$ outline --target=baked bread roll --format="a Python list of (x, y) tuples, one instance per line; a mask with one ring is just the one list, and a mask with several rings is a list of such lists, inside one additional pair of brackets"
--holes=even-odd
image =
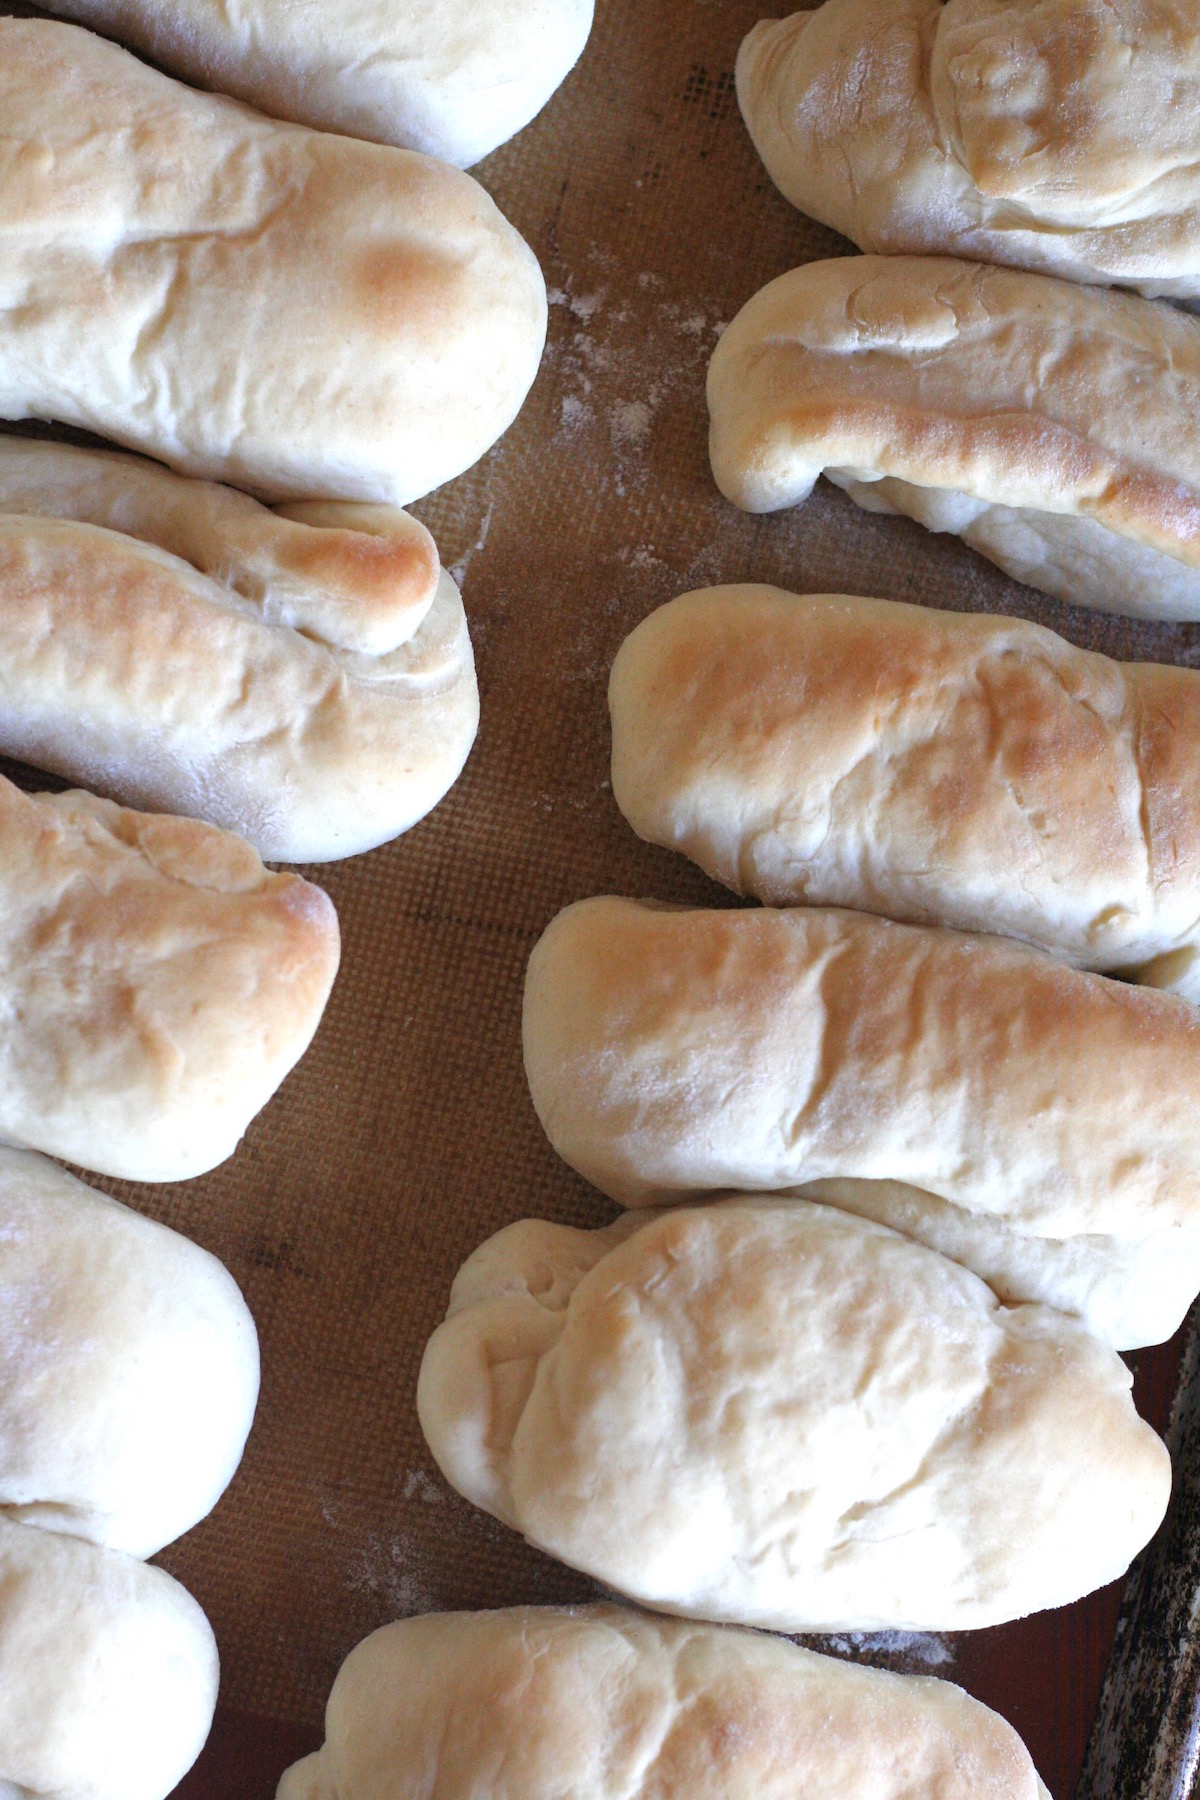
[[(365, 531), (285, 521), (231, 490), (158, 471), (138, 460), (0, 439), (0, 750), (149, 811), (184, 813), (236, 831), (272, 860), (314, 862), (356, 854), (393, 838), (428, 813), (458, 776), (478, 729), (478, 693), (468, 629), (457, 587), (407, 534), (411, 521), (393, 509), (342, 504), (315, 508), (339, 521), (365, 516)], [(372, 607), (370, 585), (393, 560), (404, 569), (412, 546), (420, 553), (420, 595)], [(343, 646), (344, 639), (383, 631), (396, 645), (381, 655)], [(333, 583), (304, 582), (306, 563), (332, 565)], [(359, 567), (367, 593), (360, 631), (355, 602)]]
[(165, 1800), (198, 1756), (207, 1736), (216, 1702), (219, 1663), (212, 1633), (197, 1603), (165, 1572), (113, 1551), (0, 1518), (0, 1794), (19, 1800)]
[(86, 30), (40, 19), (0, 21), (0, 219), (8, 248), (0, 278), (0, 417), (62, 420), (148, 452), (182, 472), (220, 479), (272, 499), (341, 498), (404, 504), (471, 466), (511, 423), (537, 371), (547, 323), (544, 282), (532, 253), (476, 182), (446, 165), (406, 152), (273, 122), (232, 100), (187, 89)]
[(442, 574), (436, 544), (423, 525), (397, 507), (364, 503), (308, 500), (270, 509), (232, 487), (175, 474), (147, 458), (0, 433), (0, 513), (80, 521), (159, 547), (253, 606), (270, 624), (290, 626), (322, 645), (379, 658), (411, 640), (428, 614)]
[(249, 102), (278, 118), (415, 150), (467, 168), (524, 127), (549, 99), (582, 54), (592, 24), (593, 0), (396, 0), (391, 4), (344, 5), (336, 9), (259, 0), (252, 13), (236, 12), (205, 0), (185, 0), (169, 8), (153, 0), (55, 0), (54, 10), (122, 41), (180, 76)]
[(794, 1631), (978, 1628), (1066, 1604), (1118, 1578), (1161, 1523), (1171, 1490), (1171, 1462), (1163, 1443), (1134, 1413), (1126, 1365), (1076, 1321), (1040, 1305), (1008, 1309), (969, 1271), (881, 1226), (820, 1205), (737, 1198), (719, 1205), (625, 1218), (605, 1231), (583, 1231), (529, 1219), (506, 1229), (470, 1257), (455, 1281), (447, 1319), (427, 1345), (418, 1391), (419, 1418), (436, 1460), (453, 1487), (554, 1555), (646, 1605), (686, 1616)]
[(250, 846), (230, 834), (189, 820), (131, 812), (84, 793), (29, 796), (0, 779), (0, 997), (0, 1142), (44, 1151), (106, 1174), (141, 1180), (175, 1180), (201, 1174), (231, 1155), (245, 1129), (307, 1047), (321, 1016), (338, 964), (337, 917), (325, 893), (294, 875), (269, 873)]
[(947, 252), (1044, 271), (1078, 281), (1127, 284), (1150, 294), (1200, 294), (1200, 32), (1192, 0), (1048, 0), (1039, 5), (999, 0), (828, 0), (814, 10), (759, 24), (741, 45), (736, 86), (746, 124), (773, 180), (794, 204), (871, 252)]
[[(1200, 1013), (1178, 998), (1073, 970), (1015, 942), (906, 926), (837, 910), (686, 911), (609, 897), (569, 906), (548, 928), (530, 958), (524, 1008), (525, 1063), (533, 1102), (552, 1145), (576, 1170), (622, 1204), (636, 1207), (729, 1189), (777, 1192), (837, 1181), (823, 1196), (882, 1219), (914, 1189), (953, 1210), (960, 1258), (987, 1279), (1002, 1243), (1011, 1263), (1007, 1299), (1044, 1301), (1079, 1313), (1105, 1336), (1134, 1319), (1137, 1337), (1117, 1336), (1118, 1348), (1169, 1338), (1200, 1285), (1200, 1150), (1191, 1123), (1191, 1096), (1200, 1082)], [(1123, 1295), (1132, 1269), (1176, 1271), (1153, 1293)], [(1105, 1307), (1094, 1309), (1096, 1262), (1107, 1270)], [(920, 1207), (895, 1221), (924, 1239)]]
[(948, 1682), (893, 1674), (828, 1658), (761, 1634), (681, 1623), (608, 1606), (426, 1615), (386, 1625), (353, 1650), (336, 1678), (327, 1710), (325, 1747), (284, 1774), (277, 1800), (468, 1800), (485, 1793), (493, 1800), (611, 1800), (794, 1800), (846, 1800), (850, 1794), (897, 1800), (1049, 1800), (1021, 1741), (1004, 1720)]
[(771, 282), (745, 305), (716, 346), (708, 377), (713, 471), (723, 494), (747, 511), (768, 512), (802, 502), (822, 471), (867, 510), (908, 515), (934, 531), (952, 531), (1017, 579), (1066, 601), (1150, 619), (1200, 619), (1200, 457), (1194, 429), (1195, 396), (1200, 380), (1200, 323), (1171, 307), (1036, 276), (944, 258), (848, 257), (809, 264)]
[(612, 665), (613, 796), (637, 834), (683, 852), (724, 885), (772, 904), (845, 905), (897, 919), (1017, 937), (1086, 968), (1127, 971), (1200, 1000), (1200, 833), (1193, 798), (1200, 775), (1200, 677), (1189, 668), (1111, 662), (1027, 622), (836, 595), (794, 596), (774, 587), (742, 585), (689, 593), (651, 613), (625, 641)]
[(46, 1158), (0, 1148), (0, 1508), (8, 1519), (76, 1536), (140, 1557), (149, 1556), (190, 1529), (213, 1508), (237, 1468), (254, 1413), (260, 1375), (254, 1323), (233, 1279), (217, 1259), (185, 1238), (82, 1185)]

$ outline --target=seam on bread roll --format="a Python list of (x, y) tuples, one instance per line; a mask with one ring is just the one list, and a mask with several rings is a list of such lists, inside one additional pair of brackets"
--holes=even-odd
[(656, 610), (624, 640), (609, 684), (613, 797), (641, 838), (684, 852), (723, 885), (771, 904), (843, 905), (905, 921), (1012, 936), (1087, 968), (1127, 972), (1145, 968), (1154, 983), (1193, 994), (1200, 951), (1200, 837), (1193, 797), (1200, 774), (1200, 676), (1188, 668), (1113, 662), (1019, 619), (955, 613), (842, 595), (797, 596), (769, 586), (739, 585), (688, 593)]
[(156, 0), (56, 0), (53, 10), (113, 37), (188, 80), (249, 102), (273, 117), (414, 150), (467, 168), (527, 125), (570, 72), (586, 44), (592, 21), (593, 0), (438, 0), (435, 6), (412, 0), (330, 10), (314, 5), (259, 4), (252, 16), (191, 0), (163, 6)]
[(284, 1773), (277, 1800), (367, 1800), (419, 1768), (442, 1800), (466, 1800), (493, 1785), (498, 1766), (512, 1795), (570, 1795), (587, 1800), (793, 1800), (799, 1779), (809, 1800), (843, 1800), (847, 1792), (868, 1792), (877, 1800), (936, 1793), (940, 1800), (1049, 1800), (1022, 1742), (1006, 1721), (948, 1682), (896, 1674), (828, 1658), (766, 1635), (657, 1617), (610, 1605), (425, 1615), (384, 1626), (353, 1649), (335, 1680), (327, 1709), (325, 1747)]
[(934, 530), (955, 532), (1015, 577), (1064, 600), (1149, 618), (1200, 619), (1200, 462), (1193, 423), (1200, 392), (1200, 323), (1167, 306), (1028, 274), (944, 258), (863, 256), (808, 264), (774, 280), (743, 307), (716, 347), (709, 369), (710, 451), (716, 482), (727, 497), (746, 510), (765, 513), (802, 502), (823, 471), (870, 510), (904, 512)]
[[(1190, 1114), (1200, 1074), (1200, 1013), (1172, 996), (1067, 968), (1039, 952), (1002, 939), (913, 927), (838, 910), (685, 911), (610, 897), (570, 906), (552, 922), (529, 958), (524, 1007), (525, 1064), (534, 1106), (552, 1144), (570, 1165), (623, 1205), (636, 1207), (727, 1190), (775, 1192), (833, 1180), (848, 1186), (838, 1204), (853, 1204), (858, 1183), (903, 1184), (959, 1209), (956, 1255), (983, 1274), (1001, 1253), (1013, 1297), (1078, 1308), (1097, 1330), (1139, 1330), (1138, 1343), (1169, 1337), (1180, 1322), (1176, 1307), (1200, 1284), (1200, 1172)], [(1121, 1299), (1122, 1278), (1172, 1256), (1189, 1271), (1138, 1302)], [(1089, 1272), (1064, 1262), (1062, 1245), (1086, 1237)], [(1110, 1259), (1102, 1305), (1090, 1309), (1096, 1262)], [(920, 1206), (895, 1221), (924, 1237)], [(984, 1218), (978, 1259), (963, 1224)], [(1025, 1292), (1021, 1264), (1039, 1265), (1036, 1289)], [(1015, 1237), (996, 1249), (996, 1228)]]
[(40, 20), (0, 19), (0, 108), (7, 134), (0, 152), (0, 217), (8, 253), (0, 277), (0, 417), (65, 421), (158, 457), (180, 472), (223, 480), (268, 499), (342, 499), (405, 504), (471, 466), (512, 422), (537, 372), (546, 330), (546, 289), (532, 252), (475, 180), (428, 157), (269, 120), (236, 101), (190, 90), (79, 27)]
[[(154, 535), (179, 543), (199, 518), (203, 541), (192, 549), (213, 572), (205, 573), (153, 542), (71, 516), (33, 516), (5, 510), (4, 455), (0, 450), (0, 744), (4, 752), (143, 809), (188, 814), (237, 832), (273, 861), (317, 862), (361, 853), (408, 830), (440, 800), (462, 770), (478, 725), (478, 692), (468, 628), (457, 587), (442, 571), (412, 633), (383, 655), (323, 642), (275, 617), (219, 578), (235, 560), (207, 530), (206, 507), (223, 516), (228, 491), (166, 474), (160, 478), (185, 517), (176, 531), (169, 515)], [(77, 511), (123, 517), (120, 505), (80, 505), (73, 492), (62, 502)], [(137, 527), (149, 498), (134, 486), (129, 503)], [(291, 524), (295, 534), (349, 536), (322, 526)], [(389, 509), (338, 507), (334, 515), (389, 513)], [(356, 534), (367, 544), (384, 542), (369, 533)], [(202, 490), (193, 512), (189, 488)], [(104, 470), (105, 485), (121, 476)]]
[(647, 1605), (687, 1616), (794, 1631), (980, 1628), (1072, 1601), (1118, 1578), (1160, 1525), (1171, 1489), (1168, 1451), (1133, 1410), (1129, 1370), (1079, 1323), (1045, 1307), (1005, 1308), (974, 1274), (881, 1226), (820, 1205), (741, 1198), (647, 1217), (620, 1232), (587, 1233), (530, 1219), (485, 1245), (486, 1272), (463, 1268), (447, 1319), (428, 1343), (418, 1386), (418, 1414), (435, 1459), (452, 1485), (559, 1558)]
[(260, 1381), (255, 1325), (234, 1280), (217, 1259), (184, 1237), (84, 1185), (45, 1158), (0, 1147), (0, 1514), (15, 1522), (80, 1537), (143, 1559), (182, 1535), (211, 1511), (236, 1471), (252, 1420)]
[(991, 0), (828, 0), (815, 10), (761, 23), (744, 40), (737, 62), (737, 91), (746, 126), (769, 173), (788, 200), (868, 251), (953, 253), (1089, 282), (1131, 285), (1145, 293), (1186, 297), (1200, 294), (1200, 34), (1192, 5), (1156, 0), (1054, 0), (1038, 6)]
[(177, 475), (146, 458), (0, 434), (0, 513), (73, 520), (107, 529), (159, 547), (256, 606), (268, 622), (287, 625), (331, 647), (373, 655), (384, 655), (411, 638), (428, 612), (439, 584), (440, 564), (433, 538), (419, 522), (400, 509), (379, 505), (327, 502), (296, 503), (271, 510), (233, 488)]
[(194, 1763), (208, 1735), (217, 1697), (218, 1657), (211, 1629), (196, 1601), (167, 1573), (114, 1551), (0, 1519), (0, 1779), (8, 1791), (44, 1800), (164, 1800)]
[(132, 812), (85, 793), (31, 796), (0, 780), (0, 859), (4, 922), (0, 945), (0, 1141), (49, 1153), (102, 1173), (139, 1180), (179, 1180), (213, 1168), (232, 1153), (247, 1126), (308, 1046), (321, 1016), (338, 964), (337, 916), (325, 893), (295, 875), (269, 873), (252, 847), (233, 835), (193, 820)]

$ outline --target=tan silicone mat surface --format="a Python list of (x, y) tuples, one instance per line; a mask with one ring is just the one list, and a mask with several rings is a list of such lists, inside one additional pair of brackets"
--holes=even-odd
[(731, 76), (738, 42), (761, 12), (760, 0), (602, 0), (585, 59), (540, 119), (478, 173), (539, 255), (551, 291), (550, 346), (521, 419), (481, 466), (418, 507), (462, 583), (480, 670), (483, 728), (462, 780), (432, 817), (390, 848), (313, 872), (337, 902), (344, 938), (343, 968), (316, 1044), (228, 1164), (206, 1179), (171, 1189), (108, 1187), (216, 1251), (240, 1280), (259, 1325), (264, 1363), (262, 1402), (241, 1473), (213, 1517), (160, 1559), (202, 1599), (220, 1639), (228, 1707), (315, 1725), (340, 1658), (377, 1623), (417, 1610), (584, 1598), (591, 1584), (540, 1556), (447, 1490), (423, 1444), (412, 1403), (420, 1357), (459, 1263), (487, 1234), (527, 1213), (598, 1224), (612, 1211), (549, 1151), (529, 1105), (521, 1069), (518, 1010), (525, 960), (541, 928), (561, 905), (598, 890), (710, 904), (729, 900), (681, 860), (639, 844), (616, 812), (607, 781), (606, 671), (623, 636), (658, 603), (691, 587), (740, 578), (1024, 615), (1118, 656), (1200, 662), (1200, 628), (1160, 629), (1066, 609), (1010, 582), (959, 544), (863, 512), (825, 484), (795, 513), (753, 520), (719, 498), (707, 470), (703, 373), (721, 327), (762, 283), (797, 263), (849, 248), (793, 211), (767, 182), (739, 119)]

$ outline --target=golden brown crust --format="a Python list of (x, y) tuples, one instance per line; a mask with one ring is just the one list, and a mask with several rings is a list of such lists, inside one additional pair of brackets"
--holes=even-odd
[(535, 258), (477, 182), (431, 158), (269, 120), (235, 101), (185, 88), (86, 30), (45, 20), (1, 19), (0, 104), (6, 127), (0, 218), (9, 248), (4, 270), (5, 332), (0, 348), (0, 416), (60, 419), (159, 457), (179, 471), (225, 481), (272, 499), (336, 498), (405, 504), (470, 466), (511, 423), (536, 373), (545, 334), (546, 292)]
[(1200, 290), (1200, 35), (1190, 0), (1021, 0), (828, 0), (814, 10), (759, 24), (743, 42), (736, 71), (739, 98), (748, 128), (773, 179), (792, 202), (870, 251), (951, 253), (1053, 273), (1082, 282), (1129, 284), (1151, 294), (1193, 295)]
[(0, 437), (0, 513), (72, 520), (104, 528), (162, 548), (260, 608), (267, 619), (290, 625), (331, 646), (371, 654), (387, 653), (412, 636), (432, 603), (441, 569), (433, 538), (419, 522), (398, 508), (354, 503), (303, 502), (270, 510), (234, 488), (178, 475), (145, 458), (8, 435)]
[(405, 831), (440, 799), (459, 772), (473, 741), (478, 719), (478, 697), (470, 639), (458, 590), (445, 572), (413, 635), (386, 655), (365, 655), (317, 641), (149, 542), (76, 520), (0, 512), (0, 746), (6, 753), (137, 806), (201, 817), (243, 835), (267, 858), (296, 862), (324, 861), (365, 851)]
[[(947, 496), (964, 512), (964, 522), (931, 523), (969, 535), (971, 519), (988, 507), (998, 507), (1034, 526), (1042, 514), (1114, 536), (1113, 554), (1158, 553), (1169, 576), (1200, 568), (1200, 466), (1192, 420), (1200, 387), (1200, 325), (1173, 309), (1044, 277), (942, 258), (868, 256), (808, 264), (772, 282), (744, 306), (717, 346), (708, 377), (713, 471), (726, 497), (750, 511), (772, 511), (803, 499), (825, 469), (868, 505), (881, 480)], [(1083, 560), (1037, 584), (1084, 603), (1154, 612), (1151, 571), (1129, 574), (1134, 604), (1116, 604)], [(980, 543), (984, 552), (1009, 567), (1003, 550)], [(1194, 593), (1179, 616), (1200, 616)], [(893, 492), (891, 507), (912, 510)]]
[(326, 1715), (327, 1746), (285, 1773), (278, 1800), (360, 1800), (421, 1770), (420, 1792), (460, 1800), (486, 1789), (500, 1800), (569, 1794), (583, 1800), (792, 1800), (801, 1770), (806, 1800), (843, 1800), (848, 1791), (868, 1792), (880, 1800), (936, 1793), (940, 1800), (1048, 1800), (1024, 1747), (1010, 1726), (952, 1684), (927, 1678), (904, 1677), (826, 1658), (763, 1634), (690, 1624), (605, 1605), (585, 1608), (518, 1608), (487, 1613), (431, 1614), (386, 1625), (354, 1649), (336, 1679)]
[(173, 1180), (201, 1173), (230, 1156), (244, 1130), (306, 1048), (318, 1024), (338, 964), (337, 918), (324, 892), (293, 875), (269, 873), (249, 845), (230, 834), (190, 820), (130, 812), (86, 794), (27, 796), (6, 782), (0, 785), (0, 883), (5, 899), (0, 974), (5, 1004), (0, 1046), (0, 1136), (18, 1146), (39, 1149), (101, 1172), (135, 1179)]
[(682, 850), (726, 886), (773, 904), (840, 904), (911, 922), (1015, 936), (1084, 967), (1121, 971), (1197, 946), (1200, 938), (1200, 824), (1193, 798), (1200, 775), (1200, 678), (1191, 670), (1154, 664), (1116, 664), (1026, 622), (838, 595), (794, 596), (774, 587), (743, 585), (687, 594), (652, 613), (621, 646), (610, 681), (614, 796), (636, 831), (649, 840)]
[(1189, 1099), (1200, 1080), (1200, 1011), (1171, 996), (1069, 969), (1038, 952), (1005, 940), (905, 926), (846, 911), (807, 909), (692, 912), (602, 897), (571, 906), (550, 925), (530, 959), (525, 998), (524, 1053), (533, 1101), (551, 1142), (571, 1165), (624, 1205), (638, 1206), (723, 1190), (779, 1191), (834, 1177), (907, 1184), (1033, 1240), (1107, 1237), (1137, 1245), (1164, 1232), (1194, 1250), (1200, 1215), (1200, 1164)]

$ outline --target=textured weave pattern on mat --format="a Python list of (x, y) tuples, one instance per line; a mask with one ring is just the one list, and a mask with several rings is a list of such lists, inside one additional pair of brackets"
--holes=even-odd
[(419, 1610), (582, 1599), (594, 1590), (447, 1491), (423, 1444), (412, 1403), (420, 1357), (460, 1262), (487, 1234), (530, 1212), (579, 1224), (604, 1222), (612, 1210), (553, 1157), (530, 1110), (520, 1063), (519, 1004), (525, 959), (541, 928), (563, 903), (602, 890), (713, 905), (729, 900), (681, 860), (639, 844), (617, 815), (607, 783), (606, 673), (621, 638), (657, 604), (690, 587), (741, 578), (1024, 615), (1114, 655), (1200, 663), (1200, 628), (1161, 629), (1072, 611), (1016, 586), (956, 542), (934, 539), (910, 523), (867, 516), (824, 483), (798, 512), (754, 520), (719, 497), (707, 469), (703, 373), (721, 327), (763, 282), (801, 262), (849, 248), (790, 209), (768, 184), (738, 117), (732, 75), (738, 41), (763, 10), (759, 0), (603, 0), (584, 61), (538, 122), (477, 172), (540, 256), (553, 297), (548, 358), (519, 423), (477, 469), (418, 508), (462, 582), (482, 678), (482, 731), (462, 780), (432, 817), (392, 847), (314, 873), (336, 900), (344, 933), (344, 966), (317, 1043), (227, 1166), (177, 1190), (106, 1186), (216, 1251), (241, 1281), (262, 1333), (264, 1395), (243, 1468), (215, 1516), (160, 1559), (200, 1597), (219, 1634), (227, 1705), (276, 1718), (316, 1724), (337, 1664), (359, 1637), (387, 1619)]

